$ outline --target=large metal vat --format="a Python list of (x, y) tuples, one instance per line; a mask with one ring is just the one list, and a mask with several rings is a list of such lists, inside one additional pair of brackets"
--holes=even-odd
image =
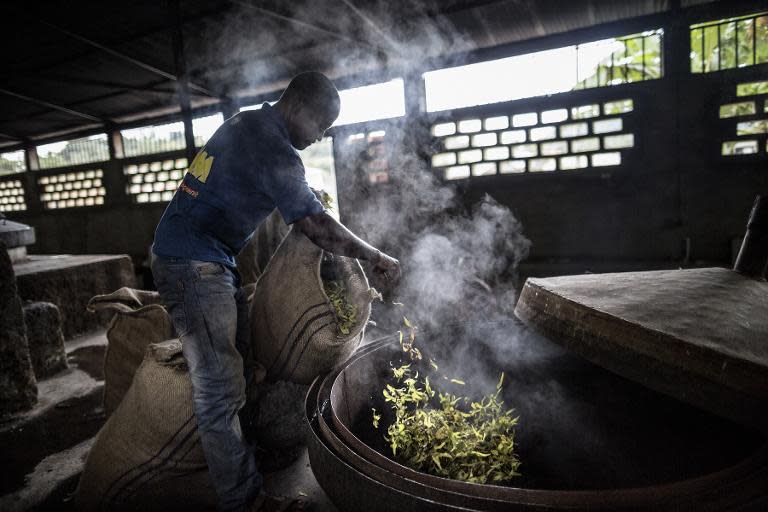
[[(307, 415), (313, 431), (310, 453), (314, 473), (325, 490), (341, 510), (645, 510), (649, 509), (690, 510), (759, 509), (768, 487), (768, 448), (762, 433), (677, 401), (596, 366), (528, 332), (516, 322), (495, 326), (494, 330), (507, 329), (514, 335), (518, 351), (526, 356), (506, 366), (509, 381), (504, 394), (507, 404), (514, 406), (522, 419), (517, 433), (523, 474), (511, 487), (472, 484), (425, 475), (390, 460), (381, 432), (371, 427), (371, 406), (386, 412), (380, 393), (391, 364), (397, 365), (402, 353), (397, 342), (384, 340), (361, 351), (343, 367), (314, 382), (307, 401)], [(496, 377), (498, 360), (487, 357), (488, 371)], [(424, 340), (422, 346), (438, 345), (435, 340)], [(465, 336), (464, 343), (478, 342), (470, 336)], [(478, 343), (476, 352), (486, 350)]]

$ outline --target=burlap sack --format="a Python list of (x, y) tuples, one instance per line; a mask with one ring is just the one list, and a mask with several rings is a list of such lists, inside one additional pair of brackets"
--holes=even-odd
[(206, 464), (197, 432), (193, 408), (191, 384), (178, 340), (170, 340), (150, 345), (130, 387), (117, 408), (98, 434), (88, 458), (76, 492), (76, 505), (78, 510), (139, 510), (143, 511), (192, 510), (215, 510), (217, 496), (210, 483)]
[(115, 315), (109, 323), (106, 334), (108, 343), (104, 364), (105, 380), (103, 399), (103, 405), (107, 416), (112, 415), (130, 386), (136, 371), (143, 359), (148, 345), (173, 338), (174, 331), (170, 317), (160, 303), (159, 293), (128, 288), (121, 288), (111, 294), (94, 296), (89, 302), (88, 307), (89, 311), (114, 311)]
[(339, 276), (345, 281), (349, 301), (357, 307), (357, 322), (348, 335), (339, 335), (334, 311), (325, 293), (320, 273), (323, 251), (297, 230), (293, 228), (285, 238), (273, 256), (258, 283), (251, 305), (252, 340), (255, 358), (266, 368), (268, 380), (286, 380), (307, 385), (318, 375), (328, 371), (349, 357), (359, 344), (369, 317), (375, 291), (371, 289), (361, 266), (355, 259), (337, 258)]
[(263, 382), (253, 388), (251, 399), (253, 420), (249, 425), (243, 424), (244, 433), (254, 445), (258, 468), (263, 473), (270, 473), (287, 467), (300, 457), (306, 444), (309, 429), (304, 415), (305, 399), (309, 386), (285, 381)]
[(269, 261), (288, 232), (290, 228), (284, 221), (279, 211), (275, 209), (262, 223), (257, 229), (254, 235), (236, 258), (236, 264), (242, 278), (243, 285), (256, 283), (264, 271)]

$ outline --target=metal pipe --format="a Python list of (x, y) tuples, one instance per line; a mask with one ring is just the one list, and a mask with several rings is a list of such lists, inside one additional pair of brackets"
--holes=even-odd
[(766, 272), (768, 268), (768, 196), (757, 195), (747, 223), (747, 231), (745, 235), (733, 269), (741, 274), (761, 280), (765, 280)]

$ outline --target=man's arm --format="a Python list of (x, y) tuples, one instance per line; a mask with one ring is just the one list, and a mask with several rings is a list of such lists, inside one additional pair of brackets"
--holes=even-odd
[(317, 214), (305, 217), (295, 222), (294, 226), (298, 227), (311, 241), (324, 250), (339, 255), (366, 260), (372, 263), (374, 273), (383, 280), (382, 285), (393, 286), (400, 280), (400, 266), (399, 261), (381, 252), (358, 237), (326, 212)]

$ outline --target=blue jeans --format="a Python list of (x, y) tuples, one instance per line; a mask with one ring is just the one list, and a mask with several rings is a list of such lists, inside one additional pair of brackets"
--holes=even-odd
[(181, 340), (183, 353), (188, 365), (193, 391), (194, 407), (200, 438), (213, 485), (218, 495), (221, 510), (244, 510), (255, 500), (264, 481), (257, 469), (251, 450), (245, 441), (238, 415), (246, 400), (246, 376), (251, 376), (252, 364), (247, 299), (236, 272), (219, 263), (176, 258), (169, 258), (153, 255), (151, 266), (157, 288)]

